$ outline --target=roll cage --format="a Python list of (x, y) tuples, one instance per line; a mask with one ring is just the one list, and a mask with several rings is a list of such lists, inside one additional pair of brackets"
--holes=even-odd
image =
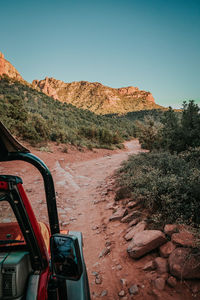
[(38, 169), (42, 176), (44, 181), (44, 186), (45, 190), (46, 200), (48, 215), (51, 234), (52, 235), (60, 232), (57, 209), (55, 191), (54, 185), (51, 173), (45, 164), (39, 158), (34, 155), (26, 148), (19, 143), (11, 134), (5, 127), (0, 120), (0, 162), (7, 161), (21, 160), (29, 163), (33, 165)]

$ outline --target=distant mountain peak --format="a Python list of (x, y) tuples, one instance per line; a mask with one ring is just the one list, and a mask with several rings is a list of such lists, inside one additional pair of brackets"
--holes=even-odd
[(0, 53), (0, 76), (5, 75), (7, 75), (9, 77), (19, 81), (19, 80), (23, 80), (23, 79), (20, 74), (11, 63), (4, 58), (4, 55), (1, 51)]
[(148, 109), (162, 108), (156, 104), (153, 96), (150, 92), (141, 90), (137, 87), (131, 86), (119, 88), (112, 88), (104, 85), (98, 82), (78, 81), (68, 83), (52, 78), (45, 77), (45, 79), (41, 80), (34, 80), (32, 83), (33, 87), (41, 90), (41, 91), (59, 101), (69, 103), (79, 108), (86, 109), (90, 110), (98, 114), (117, 113), (126, 113), (130, 111)]

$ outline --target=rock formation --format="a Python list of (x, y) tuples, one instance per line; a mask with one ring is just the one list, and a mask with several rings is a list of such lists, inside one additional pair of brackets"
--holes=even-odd
[[(34, 80), (32, 83), (32, 87), (59, 101), (69, 103), (79, 108), (90, 110), (98, 114), (112, 114), (116, 113), (120, 114), (124, 114), (128, 112), (139, 110), (145, 110), (162, 108), (161, 106), (157, 105), (151, 93), (146, 91), (140, 90), (136, 87), (131, 86), (119, 88), (113, 88), (105, 86), (100, 83), (96, 82), (79, 81), (79, 82), (66, 83), (62, 81), (47, 77), (43, 80)], [(15, 80), (22, 81), (27, 84), (12, 64), (5, 59), (3, 53), (0, 52), (0, 76), (5, 75)]]
[(23, 79), (19, 73), (14, 67), (15, 66), (11, 66), (13, 65), (5, 59), (3, 53), (0, 52), (0, 76), (5, 75), (9, 76), (9, 77), (14, 79), (17, 80), (23, 80)]
[(66, 83), (62, 81), (47, 77), (43, 80), (34, 80), (32, 84), (34, 88), (38, 88), (47, 95), (52, 97), (62, 102), (70, 103), (80, 108), (87, 109), (99, 114), (114, 113), (125, 113), (136, 110), (148, 109), (161, 108), (159, 105), (155, 104), (154, 98), (150, 92), (140, 90), (136, 87), (130, 86), (117, 89), (105, 86), (100, 83), (96, 82), (92, 82), (82, 81), (78, 82)]

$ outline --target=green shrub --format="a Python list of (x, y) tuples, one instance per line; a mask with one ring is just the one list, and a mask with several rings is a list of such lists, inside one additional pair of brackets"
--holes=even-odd
[[(149, 209), (151, 216), (152, 222), (161, 224), (177, 222), (182, 222), (196, 226), (199, 226), (200, 222), (200, 197), (199, 199), (200, 191), (200, 148), (189, 150), (178, 155), (166, 152), (156, 153), (144, 153), (130, 157), (128, 161), (124, 163), (120, 170), (118, 172), (119, 178), (117, 184), (131, 193), (132, 197), (140, 200), (140, 204)], [(195, 163), (197, 158), (198, 158), (197, 164)]]
[(176, 112), (169, 108), (169, 110), (164, 112), (163, 113), (160, 118), (160, 121), (153, 117), (144, 118), (144, 120), (136, 122), (137, 126), (137, 136), (143, 147), (151, 151), (155, 149), (160, 149), (170, 151), (171, 153), (184, 151), (192, 147), (200, 147), (200, 109), (198, 105), (192, 100), (188, 103), (184, 102), (182, 112)]
[(136, 121), (137, 136), (142, 147), (142, 148), (147, 149), (151, 151), (156, 148), (159, 148), (160, 142), (161, 144), (161, 139), (160, 132), (163, 126), (160, 122), (156, 121), (155, 121), (153, 117), (145, 117), (143, 122), (139, 121)]

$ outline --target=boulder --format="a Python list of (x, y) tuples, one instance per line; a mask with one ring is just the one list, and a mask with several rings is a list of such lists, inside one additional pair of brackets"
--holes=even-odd
[(109, 221), (121, 220), (128, 212), (126, 208), (121, 208), (121, 207), (117, 209), (115, 213), (113, 213), (113, 214), (109, 219)]
[(175, 244), (174, 244), (170, 241), (161, 246), (159, 250), (160, 250), (160, 253), (161, 257), (167, 258), (167, 256), (168, 258), (170, 254), (175, 250), (176, 246)]
[(174, 244), (185, 247), (191, 247), (195, 246), (195, 243), (193, 234), (187, 231), (183, 231), (178, 233), (173, 233), (171, 237), (171, 240)]
[(141, 213), (140, 211), (133, 211), (129, 213), (128, 214), (120, 220), (122, 221), (120, 222), (127, 223), (128, 223), (132, 221), (132, 220), (137, 218), (140, 217)]
[(168, 263), (166, 259), (161, 257), (157, 257), (154, 261), (154, 265), (157, 270), (157, 271), (159, 274), (163, 274), (168, 272)]
[(138, 258), (155, 249), (160, 246), (166, 242), (166, 238), (163, 232), (162, 232), (158, 230), (144, 230), (144, 231), (136, 233), (134, 237), (130, 243), (127, 249), (128, 254), (133, 258)]
[(176, 248), (170, 255), (168, 260), (169, 264), (170, 273), (174, 276), (180, 279), (200, 279), (200, 252), (196, 253), (193, 249), (180, 247), (181, 248)]
[(166, 234), (170, 236), (174, 233), (177, 233), (178, 232), (178, 228), (176, 224), (166, 224), (164, 228), (165, 235)]
[(132, 229), (132, 227), (129, 227), (126, 229), (126, 233), (130, 232)]
[(137, 219), (133, 219), (130, 223), (129, 221), (128, 227), (131, 227), (137, 224), (140, 220), (140, 218), (135, 218)]
[(136, 233), (140, 232), (146, 229), (147, 225), (145, 221), (142, 221), (140, 222), (129, 231), (124, 237), (127, 241), (132, 239)]

